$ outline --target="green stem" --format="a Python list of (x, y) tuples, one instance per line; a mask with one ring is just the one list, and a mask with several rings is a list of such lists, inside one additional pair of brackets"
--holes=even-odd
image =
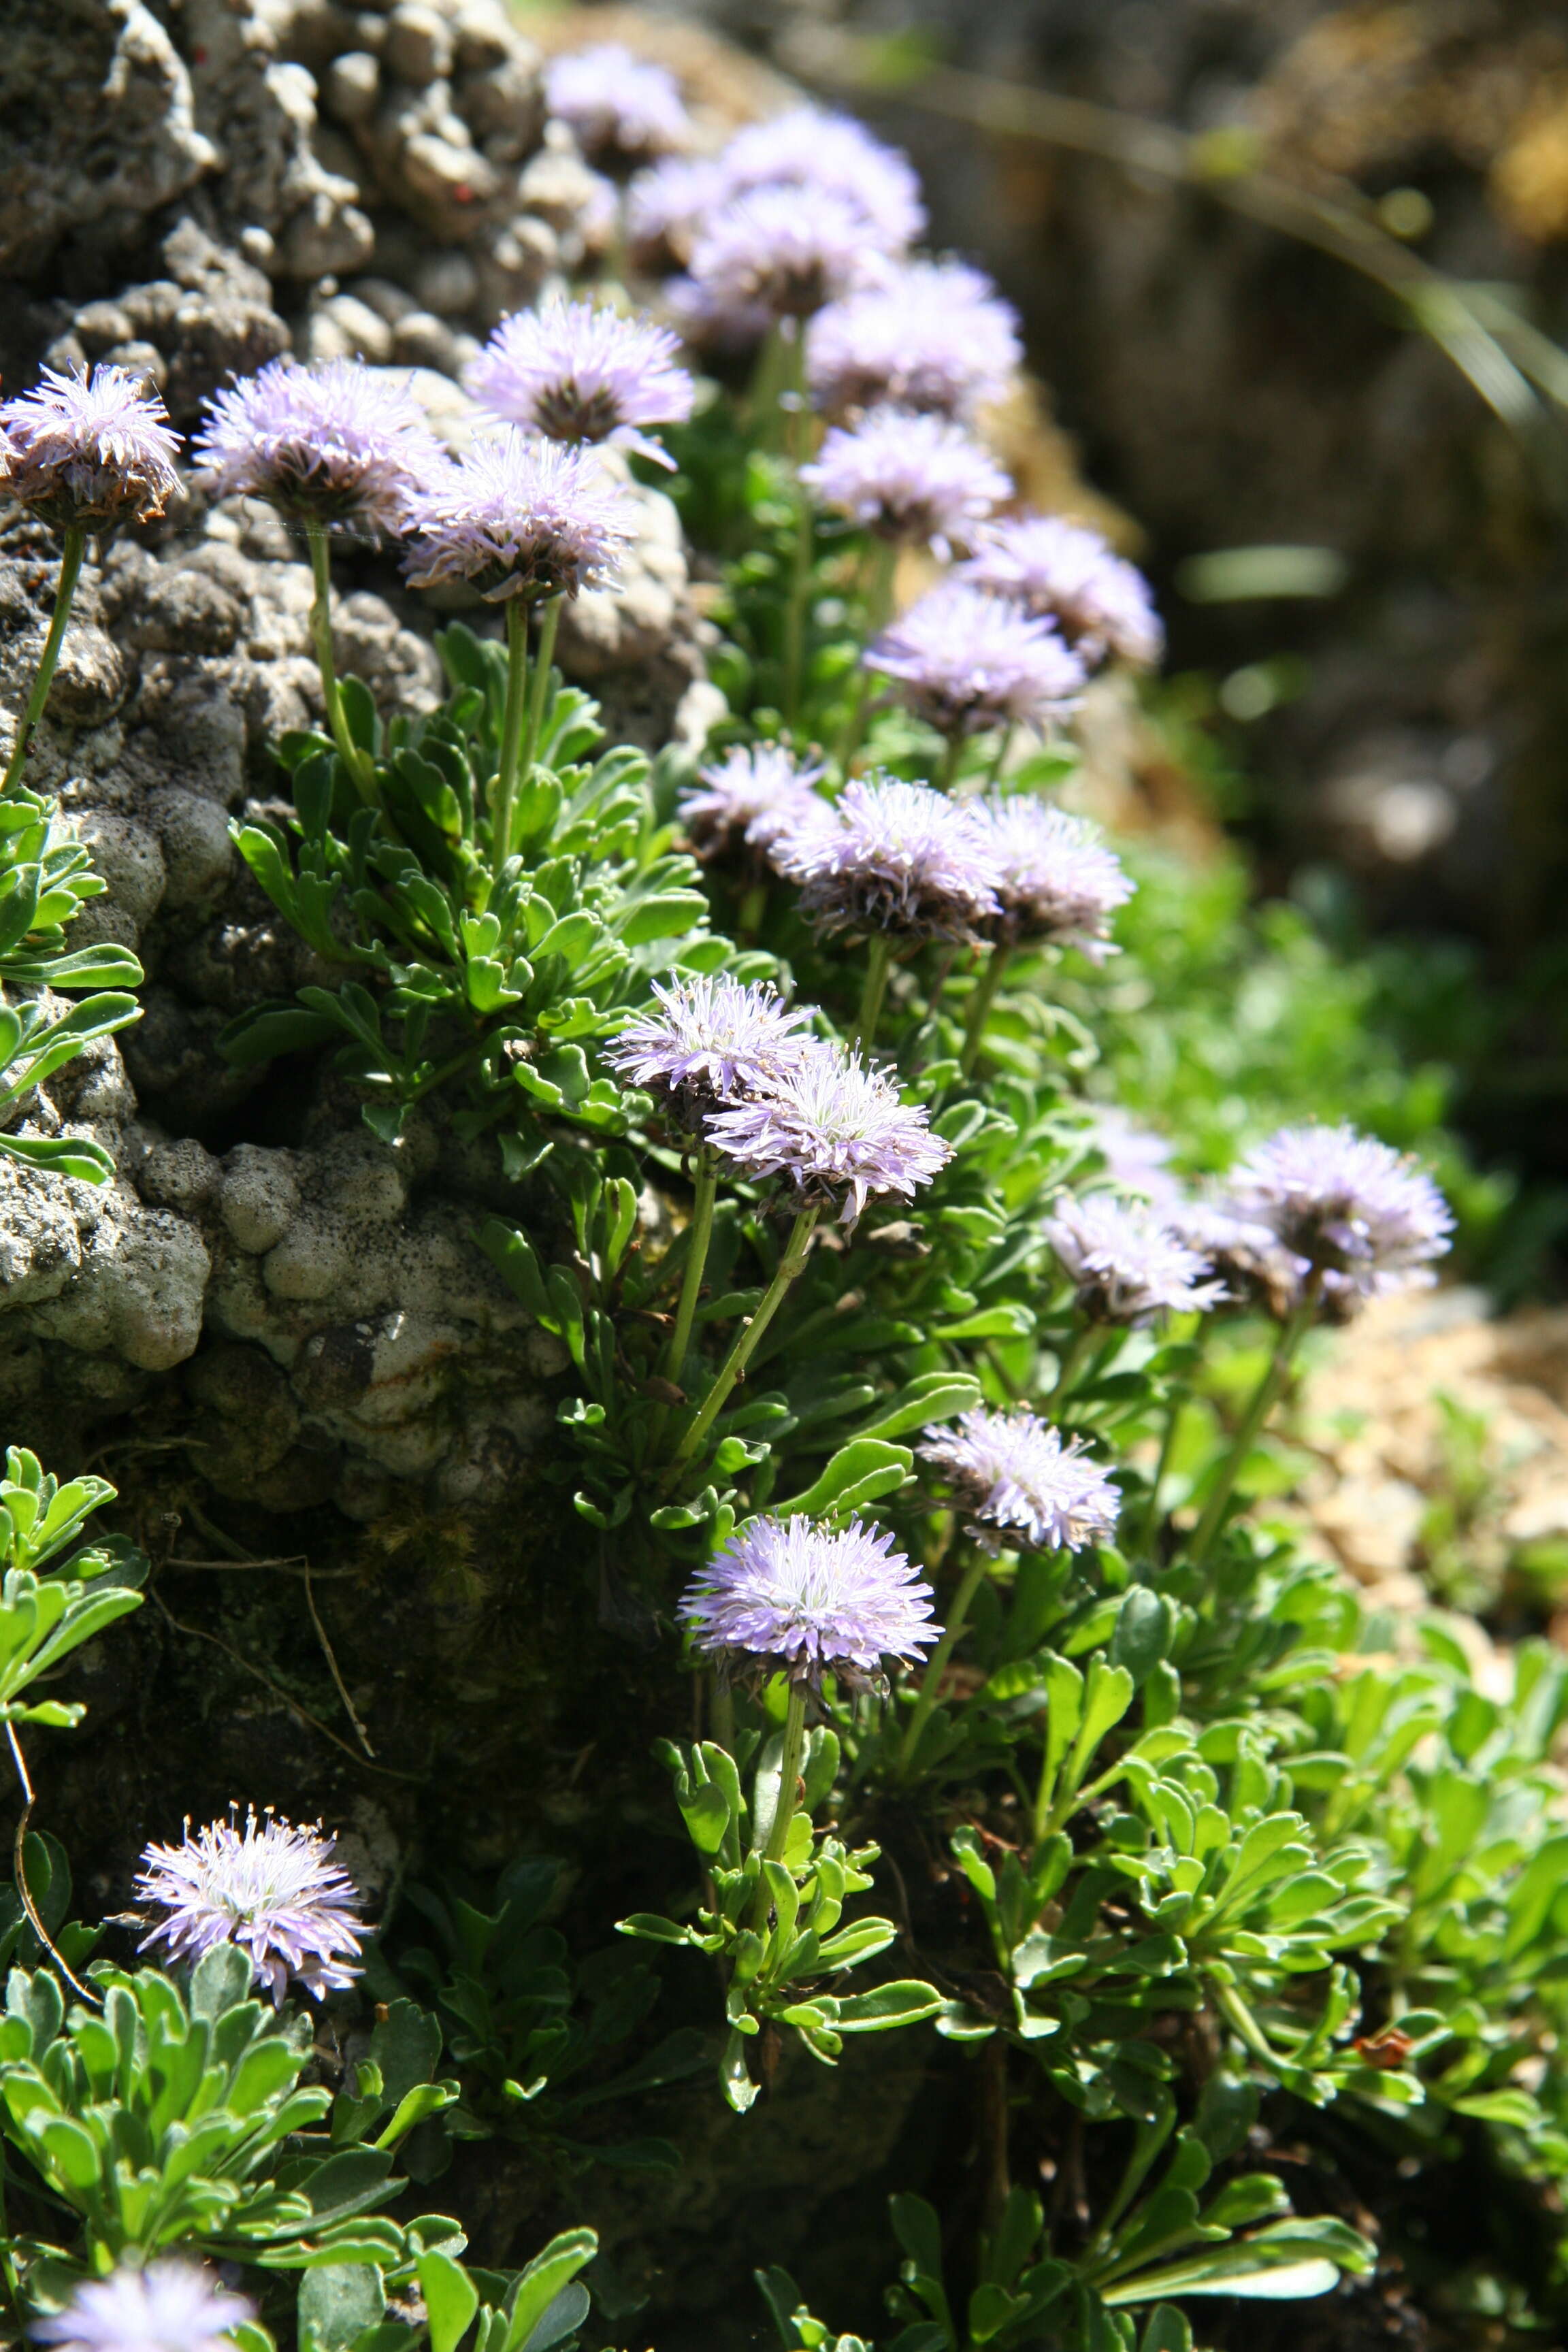
[(767, 879), (761, 879), (748, 887), (741, 899), (737, 916), (737, 938), (742, 943), (754, 942), (759, 935), (766, 914), (769, 890)]
[(994, 789), (998, 783), (1011, 746), (1015, 730), (1014, 725), (1010, 722), (998, 731), (996, 749), (984, 776), (984, 789), (988, 791)]
[(513, 814), (527, 701), (529, 606), (524, 597), (509, 598), (505, 607), (507, 644), (507, 680), (499, 763), (490, 811), (492, 878), (498, 879), (510, 852)]
[(804, 1266), (820, 1209), (814, 1207), (799, 1211), (776, 1273), (755, 1312), (738, 1334), (701, 1407), (677, 1450), (667, 1476), (666, 1486), (673, 1486), (685, 1467), (700, 1450), (719, 1413), (793, 1283)]
[(885, 937), (873, 937), (868, 940), (867, 965), (855, 1034), (855, 1042), (863, 1053), (868, 1054), (873, 1046), (892, 958), (891, 942)]
[(940, 765), (932, 781), (936, 789), (944, 793), (950, 793), (956, 780), (959, 764), (963, 753), (964, 738), (956, 731), (947, 738)]
[(85, 552), (87, 534), (85, 526), (78, 524), (66, 528), (55, 605), (42, 653), (0, 791), (5, 793), (19, 782), (32, 737), (44, 712), (61, 646)]
[(1140, 1530), (1140, 1539), (1144, 1550), (1152, 1556), (1160, 1521), (1159, 1505), (1161, 1491), (1170, 1466), (1182, 1411), (1183, 1399), (1179, 1396), (1172, 1402), (1167, 1411), (1160, 1449), (1152, 1476), (1146, 1510)]
[(805, 424), (805, 333), (799, 328), (786, 349), (786, 388), (799, 404), (789, 414), (788, 427), (795, 474), (796, 514), (789, 598), (785, 616), (784, 709), (786, 719), (793, 725), (798, 716), (804, 686), (806, 613), (810, 599), (815, 548), (813, 508), (810, 494), (800, 477)]
[(984, 972), (977, 977), (969, 1004), (960, 1068), (964, 1078), (972, 1076), (983, 1040), (984, 1026), (1003, 978), (1015, 950), (1010, 943), (999, 940), (992, 948)]
[(732, 1756), (735, 1748), (735, 1712), (733, 1688), (715, 1672), (710, 1678), (710, 1736), (716, 1743)]
[(678, 1383), (689, 1345), (712, 1229), (719, 1179), (719, 1160), (710, 1146), (702, 1145), (698, 1162), (693, 1209), (688, 1233), (688, 1252), (677, 1315), (665, 1363), (666, 1377)]
[(892, 617), (897, 564), (900, 551), (897, 541), (879, 537), (875, 543), (871, 571), (866, 596), (866, 611), (868, 635), (879, 635)]
[[(778, 1791), (763, 1861), (782, 1862), (795, 1812), (805, 1742), (805, 1685), (791, 1682), (784, 1728)], [(749, 1924), (759, 1932), (765, 1929), (773, 1897), (765, 1872), (761, 1871)]]
[(527, 727), (519, 770), (521, 782), (526, 786), (531, 781), (537, 758), (563, 600), (557, 593), (541, 604), (539, 639), (535, 657)]
[(1298, 1346), (1315, 1319), (1322, 1288), (1323, 1275), (1321, 1267), (1310, 1274), (1300, 1301), (1283, 1326), (1269, 1363), (1247, 1405), (1187, 1550), (1188, 1560), (1194, 1567), (1204, 1564), (1224, 1524), (1237, 1478), (1261, 1430), (1285, 1386)]
[(969, 1607), (989, 1568), (986, 1557), (979, 1552), (964, 1572), (949, 1610), (947, 1626), (924, 1671), (917, 1698), (907, 1723), (900, 1754), (900, 1774), (908, 1776), (922, 1729), (936, 1702), (939, 1687), (953, 1651), (966, 1625)]
[(348, 728), (336, 676), (331, 617), (331, 558), (327, 525), (319, 521), (308, 521), (306, 527), (314, 588), (310, 615), (310, 625), (320, 674), (327, 719), (337, 750), (363, 801), (373, 804), (376, 798), (374, 762), (369, 753), (354, 740)]
[(1089, 1322), (1075, 1334), (1062, 1358), (1057, 1381), (1046, 1402), (1047, 1411), (1065, 1401), (1071, 1390), (1089, 1353), (1103, 1335), (1100, 1326)]

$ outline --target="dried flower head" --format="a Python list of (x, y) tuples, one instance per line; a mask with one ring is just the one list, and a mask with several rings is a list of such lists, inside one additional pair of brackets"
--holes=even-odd
[(549, 112), (569, 125), (585, 158), (602, 163), (633, 163), (682, 150), (689, 142), (691, 126), (677, 79), (665, 67), (639, 58), (623, 45), (611, 42), (555, 55), (544, 68)]
[(1410, 1157), (1343, 1124), (1332, 1127), (1308, 1125), (1285, 1129), (1247, 1155), (1232, 1171), (1226, 1189), (1237, 1214), (1268, 1227), (1288, 1250), (1321, 1276), (1327, 1295), (1352, 1307), (1366, 1298), (1432, 1282), (1431, 1264), (1449, 1248), (1454, 1219), (1435, 1182)]
[(805, 317), (865, 279), (869, 264), (863, 215), (839, 195), (820, 186), (787, 187), (766, 185), (733, 199), (707, 219), (694, 239), (689, 268), (692, 300), (710, 320), (728, 322)]
[(243, 2297), (226, 2292), (213, 2273), (191, 2261), (164, 2259), (140, 2269), (121, 2267), (107, 2277), (80, 2283), (58, 2314), (37, 2322), (28, 2332), (40, 2341), (65, 2347), (67, 2352), (205, 2352), (230, 2340), (234, 2329), (255, 2319), (254, 2306)]
[(410, 498), (448, 462), (407, 382), (345, 358), (303, 366), (285, 357), (215, 395), (205, 405), (205, 420), (193, 446), (195, 462), (212, 496), (253, 495), (300, 520), (399, 530)]
[(1136, 888), (1091, 822), (1023, 793), (987, 796), (975, 804), (976, 818), (984, 829), (999, 876), (995, 892), (1004, 910), (997, 935), (1009, 940), (1041, 940), (1077, 948), (1097, 964), (1115, 951), (1109, 937), (1114, 910), (1131, 897)]
[(799, 1207), (838, 1207), (842, 1223), (853, 1227), (871, 1197), (891, 1194), (907, 1200), (934, 1177), (952, 1156), (952, 1146), (931, 1132), (924, 1108), (902, 1103), (896, 1085), (884, 1071), (836, 1046), (812, 1042), (794, 1072), (755, 1100), (716, 1114), (708, 1120), (707, 1137), (740, 1171), (757, 1179), (779, 1174), (788, 1181)]
[(856, 1518), (837, 1530), (796, 1516), (757, 1518), (736, 1533), (695, 1579), (678, 1612), (694, 1632), (697, 1648), (721, 1660), (727, 1668), (765, 1674), (785, 1671), (791, 1681), (817, 1688), (824, 1674), (833, 1673), (852, 1688), (863, 1688), (881, 1678), (885, 1659), (912, 1664), (942, 1631), (931, 1620), (931, 1592), (905, 1556), (893, 1549), (893, 1537)]
[(784, 834), (831, 813), (814, 789), (826, 772), (822, 763), (805, 761), (781, 743), (761, 742), (730, 749), (722, 760), (698, 770), (699, 789), (688, 789), (678, 800), (677, 811), (699, 858), (710, 862), (737, 856), (743, 847), (763, 853)]
[(1028, 1411), (997, 1412), (979, 1407), (961, 1414), (956, 1427), (928, 1428), (919, 1452), (948, 1478), (963, 1508), (974, 1515), (967, 1532), (990, 1551), (1009, 1545), (1076, 1550), (1113, 1538), (1121, 1497), (1102, 1469), (1085, 1455), (1083, 1440), (1064, 1445), (1059, 1432)]
[(626, 186), (624, 213), (627, 257), (636, 268), (659, 274), (688, 265), (699, 225), (721, 204), (727, 192), (721, 166), (712, 158), (671, 156), (636, 174)]
[(978, 591), (948, 581), (922, 595), (868, 646), (863, 658), (867, 668), (895, 679), (900, 698), (915, 713), (951, 740), (1018, 723), (1040, 728), (1070, 713), (1086, 684), (1083, 667), (1050, 625)]
[(892, 268), (881, 281), (826, 306), (809, 324), (806, 341), (806, 378), (815, 404), (830, 417), (842, 419), (886, 405), (963, 420), (1002, 394), (1022, 359), (1016, 315), (982, 272), (959, 260), (910, 261)]
[(998, 521), (979, 534), (963, 575), (977, 587), (1019, 604), (1037, 615), (1052, 619), (1089, 667), (1112, 655), (1141, 667), (1159, 661), (1164, 635), (1146, 582), (1134, 566), (1117, 555), (1099, 532), (1059, 518), (1035, 515)]
[(1179, 1240), (1144, 1204), (1120, 1201), (1104, 1192), (1078, 1197), (1063, 1194), (1044, 1226), (1045, 1236), (1075, 1286), (1077, 1307), (1090, 1322), (1143, 1328), (1169, 1312), (1202, 1311), (1223, 1301), (1224, 1285), (1206, 1279), (1205, 1258)]
[(268, 1812), (261, 1827), (252, 1808), (241, 1834), (235, 1818), (208, 1824), (177, 1846), (153, 1843), (145, 1848), (136, 1886), (138, 1898), (163, 1907), (169, 1914), (143, 1938), (141, 1950), (163, 1943), (171, 1958), (195, 1961), (220, 1943), (232, 1942), (248, 1953), (256, 1983), (267, 1985), (280, 2006), (289, 1977), (297, 1978), (316, 1999), (353, 1981), (363, 1927), (356, 1914), (360, 1896), (346, 1871), (332, 1860), (336, 1839), (322, 1836), (319, 1824), (298, 1827)]
[(514, 428), (476, 442), (458, 462), (446, 466), (409, 503), (407, 521), (415, 541), (404, 562), (407, 577), (416, 587), (456, 579), (468, 580), (488, 602), (565, 594), (615, 584), (618, 556), (636, 536), (636, 510), (593, 451), (528, 436)]
[(1012, 489), (1007, 475), (964, 429), (943, 416), (879, 408), (853, 427), (830, 427), (816, 459), (801, 469), (801, 477), (822, 504), (883, 538), (901, 542), (928, 544), (945, 556), (955, 543), (966, 543), (977, 525)]
[(674, 462), (641, 427), (684, 420), (692, 413), (692, 383), (687, 372), (673, 363), (679, 345), (673, 332), (645, 319), (626, 318), (606, 307), (554, 299), (540, 310), (515, 313), (503, 320), (467, 371), (465, 381), (485, 415), (560, 443), (609, 443), (636, 450), (668, 467)]
[(921, 233), (926, 224), (918, 175), (905, 156), (875, 139), (854, 117), (802, 106), (743, 128), (730, 142), (719, 160), (729, 193), (736, 195), (762, 188), (826, 192), (858, 217), (864, 248), (889, 256), (901, 253)]
[(87, 377), (43, 368), (41, 383), (0, 406), (0, 436), (6, 457), (0, 468), (9, 496), (58, 530), (79, 527), (96, 531), (157, 518), (180, 485), (175, 465), (181, 445), (160, 396), (140, 377), (114, 364), (102, 363)]
[(1160, 1214), (1176, 1237), (1202, 1256), (1213, 1276), (1224, 1284), (1227, 1297), (1284, 1320), (1299, 1303), (1303, 1284), (1310, 1270), (1306, 1261), (1289, 1251), (1269, 1225), (1238, 1212), (1235, 1204), (1223, 1194), (1160, 1204)]
[(938, 938), (963, 942), (974, 940), (977, 927), (1000, 917), (995, 866), (983, 824), (971, 804), (952, 800), (930, 787), (875, 774), (850, 780), (837, 803), (808, 823), (779, 835), (769, 854), (779, 871), (801, 886), (801, 908), (824, 934), (888, 932), (908, 941)]
[(797, 1067), (810, 1040), (800, 1034), (811, 1020), (808, 1010), (789, 1007), (768, 982), (743, 984), (731, 976), (682, 975), (671, 983), (652, 982), (658, 1008), (629, 1024), (605, 1049), (605, 1057), (630, 1084), (648, 1089), (693, 1131), (713, 1111), (773, 1086)]

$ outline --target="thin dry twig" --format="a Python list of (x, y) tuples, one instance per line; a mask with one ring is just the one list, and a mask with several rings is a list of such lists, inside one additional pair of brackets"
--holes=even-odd
[(6, 1733), (25, 1801), (14, 1836), (13, 1853), (15, 1883), (25, 1916), (47, 1953), (75, 1991), (97, 2009), (103, 2005), (100, 1997), (78, 1979), (54, 1942), (38, 1912), (26, 1880), (25, 1863), (25, 1843), (36, 1799), (14, 1723), (6, 1722)]
[(335, 1654), (317, 1609), (312, 1587), (310, 1564), (307, 1557), (304, 1567), (304, 1589), (308, 1608), (323, 1654), (341, 1699), (366, 1757), (374, 1760), (375, 1753), (365, 1728), (355, 1708), (338, 1664)]

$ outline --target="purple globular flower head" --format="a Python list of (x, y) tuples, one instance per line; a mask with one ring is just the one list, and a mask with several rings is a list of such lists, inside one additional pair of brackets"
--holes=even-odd
[(140, 1950), (163, 1943), (170, 1958), (195, 1962), (217, 1945), (233, 1942), (248, 1955), (256, 1984), (268, 1986), (279, 2007), (292, 1976), (319, 2001), (327, 1990), (348, 1987), (362, 1971), (357, 1964), (364, 1927), (356, 1914), (360, 1897), (347, 1872), (332, 1859), (336, 1839), (321, 1835), (320, 1825), (297, 1826), (269, 1812), (261, 1827), (252, 1808), (241, 1833), (234, 1819), (210, 1823), (177, 1846), (153, 1843), (145, 1848), (135, 1890), (140, 1900), (158, 1906), (168, 1914), (142, 1940)]
[(767, 1089), (796, 1069), (810, 1042), (800, 1034), (811, 1019), (808, 1010), (788, 1007), (768, 983), (743, 984), (731, 976), (683, 975), (669, 983), (653, 982), (657, 1008), (630, 1024), (605, 1048), (605, 1057), (630, 1084), (648, 1089), (692, 1131), (713, 1111)]
[(853, 117), (801, 106), (742, 129), (731, 141), (718, 160), (729, 192), (737, 195), (763, 188), (825, 192), (847, 208), (859, 221), (863, 248), (886, 256), (899, 255), (917, 238), (926, 224), (918, 175), (904, 155), (876, 139)]
[(1325, 1297), (1352, 1312), (1363, 1299), (1432, 1282), (1432, 1263), (1450, 1246), (1454, 1219), (1437, 1187), (1409, 1156), (1344, 1125), (1288, 1127), (1247, 1155), (1231, 1172), (1226, 1189), (1237, 1214), (1268, 1227), (1289, 1251), (1321, 1277)]
[(1086, 682), (1083, 667), (1050, 625), (976, 590), (946, 581), (917, 600), (868, 646), (863, 657), (867, 669), (892, 677), (905, 705), (948, 738), (965, 738), (1000, 727), (1023, 724), (1041, 729), (1072, 711)]
[(1086, 1455), (1081, 1439), (1064, 1445), (1060, 1433), (1030, 1412), (976, 1409), (962, 1413), (955, 1427), (929, 1427), (918, 1451), (948, 1479), (962, 1507), (974, 1516), (967, 1532), (985, 1549), (1021, 1548), (1076, 1550), (1113, 1538), (1121, 1498), (1101, 1467)]
[(971, 943), (981, 925), (998, 919), (997, 870), (983, 825), (970, 804), (954, 801), (927, 785), (874, 774), (851, 780), (832, 809), (777, 836), (770, 854), (776, 869), (801, 887), (800, 908), (824, 935), (889, 933), (907, 942), (935, 939)]
[(639, 269), (659, 274), (688, 265), (700, 224), (722, 203), (726, 190), (721, 166), (713, 158), (670, 156), (635, 175), (626, 186), (624, 211), (627, 258)]
[(1306, 1261), (1288, 1249), (1269, 1225), (1243, 1213), (1222, 1192), (1161, 1205), (1161, 1213), (1171, 1233), (1203, 1257), (1212, 1275), (1223, 1283), (1228, 1297), (1284, 1321), (1300, 1302), (1303, 1285), (1311, 1269)]
[(161, 398), (141, 377), (114, 364), (101, 363), (88, 377), (43, 368), (41, 383), (0, 406), (1, 475), (10, 497), (58, 530), (78, 527), (100, 532), (159, 517), (180, 485), (175, 465), (181, 446)]
[(854, 427), (830, 427), (816, 459), (801, 468), (801, 478), (825, 507), (842, 513), (878, 536), (899, 542), (930, 545), (943, 556), (970, 539), (978, 525), (1012, 489), (1007, 475), (965, 429), (944, 417), (889, 408), (875, 410)]
[(700, 1650), (721, 1660), (725, 1668), (765, 1675), (783, 1671), (795, 1683), (816, 1689), (827, 1672), (856, 1690), (879, 1683), (887, 1659), (913, 1664), (942, 1632), (932, 1620), (931, 1590), (905, 1556), (893, 1549), (893, 1537), (854, 1517), (845, 1528), (829, 1528), (801, 1515), (754, 1519), (737, 1532), (697, 1576), (679, 1609)]
[(1001, 396), (1022, 359), (1016, 315), (982, 272), (959, 260), (914, 260), (892, 267), (878, 282), (826, 306), (808, 325), (805, 376), (815, 404), (831, 418), (842, 419), (885, 406), (965, 420), (982, 405)]
[(466, 384), (487, 416), (557, 442), (608, 443), (635, 450), (668, 467), (674, 463), (641, 427), (685, 420), (692, 411), (691, 377), (673, 362), (679, 345), (673, 332), (645, 319), (624, 317), (607, 307), (555, 299), (540, 310), (519, 312), (504, 319), (466, 373)]
[(1110, 1104), (1093, 1104), (1087, 1136), (1103, 1164), (1110, 1185), (1117, 1192), (1137, 1194), (1164, 1217), (1188, 1205), (1188, 1197), (1181, 1180), (1169, 1170), (1173, 1148), (1167, 1137), (1142, 1126), (1122, 1107)]
[(514, 428), (477, 441), (458, 462), (447, 465), (409, 503), (407, 522), (414, 542), (405, 560), (405, 575), (416, 587), (458, 579), (469, 581), (488, 602), (567, 595), (616, 583), (619, 554), (636, 538), (637, 512), (593, 450), (535, 438)]
[(1062, 1194), (1044, 1225), (1045, 1236), (1075, 1286), (1077, 1309), (1091, 1322), (1142, 1328), (1170, 1312), (1203, 1311), (1225, 1299), (1224, 1285), (1204, 1278), (1208, 1271), (1204, 1255), (1179, 1240), (1145, 1204), (1123, 1202), (1103, 1192), (1079, 1197)]
[(79, 2284), (59, 2313), (38, 2322), (27, 2331), (35, 2339), (77, 2352), (206, 2352), (231, 2340), (232, 2331), (255, 2318), (254, 2306), (242, 2296), (226, 2292), (211, 2271), (187, 2259), (163, 2259), (140, 2269), (123, 2266), (106, 2277)]
[(690, 305), (717, 323), (805, 318), (866, 278), (870, 264), (863, 216), (841, 196), (821, 186), (762, 186), (733, 199), (707, 219), (694, 239), (689, 265)]
[(212, 497), (247, 495), (264, 499), (290, 519), (321, 524), (357, 523), (367, 528), (401, 529), (409, 499), (449, 462), (407, 383), (347, 358), (303, 365), (284, 357), (211, 397), (205, 404), (205, 422), (193, 446), (196, 465)]
[(731, 748), (722, 760), (698, 770), (698, 789), (689, 789), (678, 799), (677, 811), (698, 857), (707, 863), (733, 857), (746, 848), (761, 856), (784, 834), (832, 814), (814, 789), (826, 772), (823, 763), (805, 761), (783, 744), (771, 741)]
[(812, 1041), (794, 1071), (752, 1101), (716, 1114), (707, 1121), (707, 1139), (742, 1173), (757, 1179), (779, 1174), (788, 1181), (798, 1207), (837, 1207), (842, 1223), (853, 1227), (871, 1197), (891, 1195), (909, 1200), (952, 1158), (952, 1147), (931, 1132), (924, 1108), (904, 1104), (892, 1079), (882, 1069), (835, 1046)]
[(1116, 554), (1099, 531), (1058, 517), (1032, 515), (998, 521), (978, 535), (973, 554), (963, 566), (963, 576), (976, 586), (1020, 604), (1037, 615), (1052, 619), (1089, 667), (1113, 655), (1138, 667), (1157, 663), (1163, 647), (1163, 631), (1146, 582), (1133, 565)]
[(545, 89), (549, 111), (569, 126), (589, 162), (627, 164), (679, 152), (689, 143), (691, 127), (677, 79), (664, 66), (637, 57), (622, 44), (611, 42), (555, 55), (545, 66)]
[(995, 890), (1003, 910), (996, 934), (1011, 942), (1032, 940), (1078, 948), (1091, 962), (1101, 963), (1116, 950), (1109, 937), (1113, 912), (1134, 894), (1135, 887), (1090, 821), (1021, 793), (987, 795), (974, 804), (976, 819), (984, 829), (1000, 876)]

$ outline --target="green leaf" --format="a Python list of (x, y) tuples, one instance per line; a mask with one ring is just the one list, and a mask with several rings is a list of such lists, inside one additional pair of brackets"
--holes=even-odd
[(581, 2229), (560, 2233), (527, 2267), (519, 2279), (501, 2352), (526, 2352), (534, 2330), (554, 2300), (597, 2253), (598, 2239), (594, 2230)]
[(942, 1998), (931, 1985), (916, 1980), (900, 1980), (860, 1993), (837, 2000), (833, 2022), (840, 2032), (885, 2031), (934, 2015), (943, 2007)]
[(475, 2315), (479, 2301), (479, 2290), (460, 2263), (442, 2252), (435, 2250), (421, 2256), (416, 2267), (428, 2317), (431, 2352), (454, 2352)]
[(363, 2330), (381, 2320), (385, 2309), (385, 2295), (379, 2270), (367, 2263), (324, 2263), (303, 2272), (298, 2294), (298, 2315), (301, 2352), (344, 2352)]
[(805, 1513), (816, 1517), (846, 1512), (894, 1491), (904, 1484), (913, 1465), (911, 1450), (874, 1438), (858, 1437), (835, 1453), (814, 1484), (804, 1492), (774, 1506), (780, 1516)]
[(113, 1159), (104, 1148), (89, 1139), (64, 1137), (34, 1137), (0, 1133), (0, 1155), (75, 1180), (100, 1185), (110, 1181), (116, 1171)]

